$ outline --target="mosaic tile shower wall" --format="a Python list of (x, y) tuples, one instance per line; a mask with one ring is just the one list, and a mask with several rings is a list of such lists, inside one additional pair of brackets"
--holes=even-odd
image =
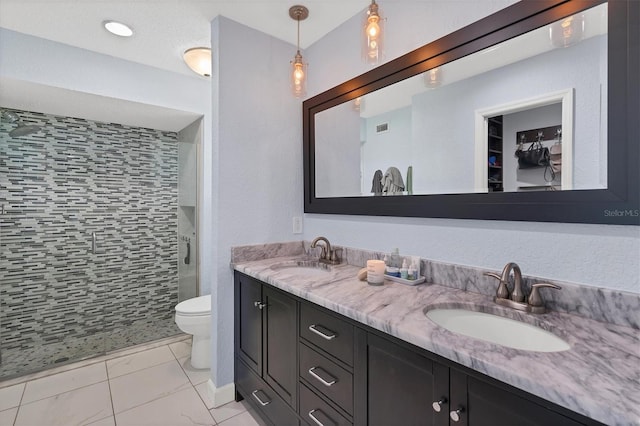
[[(42, 126), (42, 131), (28, 136), (13, 138), (8, 135), (14, 124), (0, 122), (0, 202), (4, 207), (4, 214), (0, 215), (0, 379), (45, 368), (56, 362), (71, 361), (179, 333), (173, 322), (172, 310), (178, 299), (177, 230), (177, 208), (178, 146), (176, 133), (20, 111), (16, 111), (25, 123)], [(96, 233), (96, 252), (92, 251), (92, 235)]]

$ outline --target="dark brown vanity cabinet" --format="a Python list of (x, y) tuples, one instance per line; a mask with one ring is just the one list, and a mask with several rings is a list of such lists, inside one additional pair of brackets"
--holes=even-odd
[(364, 370), (359, 370), (355, 366), (364, 367), (364, 363), (359, 362), (360, 355), (356, 349), (364, 347), (363, 343), (366, 338), (366, 333), (351, 322), (309, 303), (301, 302), (300, 308), (299, 373), (301, 398), (300, 403), (300, 416), (311, 425), (340, 425), (363, 424), (365, 405), (355, 400), (358, 385), (357, 378), (364, 378)]
[(452, 389), (458, 394), (452, 394), (451, 402), (459, 404), (450, 409), (454, 410), (465, 405), (466, 411), (459, 414), (460, 422), (450, 424), (455, 425), (490, 426), (509, 425), (525, 426), (550, 425), (577, 426), (587, 424), (600, 424), (585, 418), (583, 421), (577, 421), (552, 409), (555, 405), (540, 399), (534, 400), (523, 392), (516, 389), (508, 389), (505, 385), (493, 384), (488, 381), (473, 377), (455, 369), (451, 369), (450, 377)]
[[(367, 337), (367, 381), (366, 390), (368, 405), (367, 416), (369, 425), (385, 426), (394, 424), (410, 426), (429, 425), (440, 426), (449, 425), (449, 368), (419, 353), (407, 349), (391, 341), (369, 333)], [(439, 402), (437, 411), (433, 409), (432, 402)]]
[(345, 425), (408, 426), (414, 425), (455, 426), (498, 426), (601, 425), (595, 421), (381, 332), (236, 272), (235, 285), (235, 372), (237, 393), (257, 409), (265, 421), (276, 426), (306, 424), (313, 426)]
[(297, 408), (297, 301), (289, 295), (242, 274), (236, 273), (235, 278), (235, 380), (237, 391), (268, 418), (274, 425), (298, 425), (299, 421), (295, 412)]
[(380, 337), (377, 333), (367, 333), (367, 425), (382, 425), (486, 426), (554, 426), (601, 425), (599, 423), (488, 377), (452, 363), (393, 338)]

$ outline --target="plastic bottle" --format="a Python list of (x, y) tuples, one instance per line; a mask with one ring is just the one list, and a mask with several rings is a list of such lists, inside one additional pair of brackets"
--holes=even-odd
[(400, 269), (400, 277), (403, 279), (408, 279), (408, 267), (406, 259), (404, 259), (402, 263), (402, 265)]
[(408, 279), (411, 280), (416, 280), (417, 278), (417, 273), (415, 265), (415, 263), (412, 263), (410, 267), (408, 269)]
[(398, 248), (395, 248), (391, 253), (389, 261), (391, 263), (387, 264), (392, 267), (399, 268), (401, 267), (401, 261)]

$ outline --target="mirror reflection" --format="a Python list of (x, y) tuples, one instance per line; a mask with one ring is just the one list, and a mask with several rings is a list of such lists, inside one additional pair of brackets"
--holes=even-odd
[(315, 159), (316, 197), (382, 196), (591, 189), (607, 189), (607, 5), (603, 4), (481, 51), (315, 114)]

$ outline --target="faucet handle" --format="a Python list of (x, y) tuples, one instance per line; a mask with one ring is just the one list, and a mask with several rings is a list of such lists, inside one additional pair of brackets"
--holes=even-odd
[(497, 274), (492, 272), (485, 272), (484, 275), (487, 276), (492, 277), (498, 280), (499, 284), (498, 288), (496, 292), (496, 297), (499, 298), (504, 299), (508, 299), (509, 297), (509, 292), (505, 282), (500, 275)]
[(330, 259), (332, 262), (339, 263), (341, 262), (341, 254), (343, 249), (341, 248), (334, 248), (336, 249), (332, 249), (330, 255)]
[(537, 283), (532, 285), (532, 289), (528, 299), (528, 305), (536, 307), (543, 306), (543, 301), (539, 293), (539, 288), (547, 287), (552, 288), (559, 290), (562, 288), (557, 285), (550, 283), (542, 283)]

